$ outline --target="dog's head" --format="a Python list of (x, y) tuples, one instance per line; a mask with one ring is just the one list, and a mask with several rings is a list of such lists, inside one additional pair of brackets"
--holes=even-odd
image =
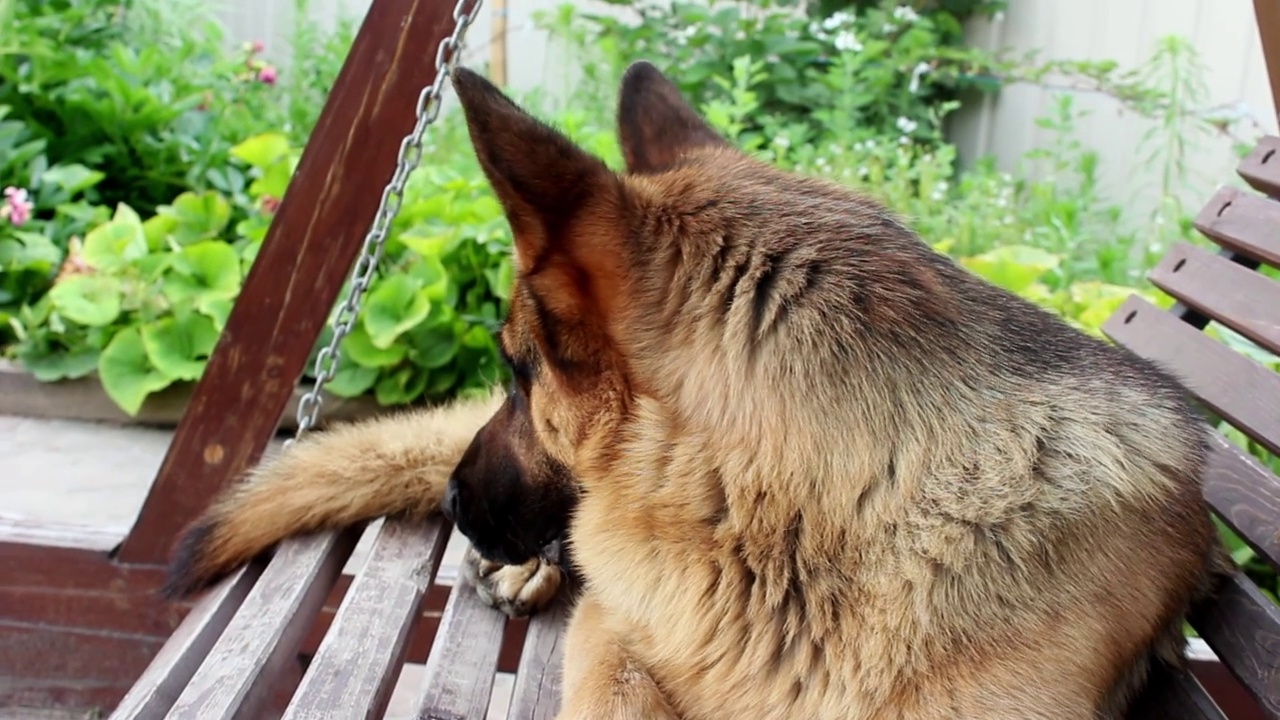
[(626, 414), (635, 379), (627, 362), (634, 344), (627, 328), (646, 323), (630, 305), (637, 283), (638, 235), (636, 204), (647, 191), (644, 177), (660, 173), (690, 155), (726, 144), (684, 101), (676, 87), (651, 64), (637, 62), (622, 79), (619, 110), (619, 135), (627, 166), (621, 174), (521, 109), (479, 74), (459, 68), (453, 78), (479, 162), (503, 208), (513, 232), (515, 277), (509, 312), (500, 335), (500, 345), (514, 379), (504, 404), (475, 438), (450, 480), (445, 510), (482, 556), (497, 562), (520, 563), (540, 553), (562, 536), (580, 491), (576, 478), (586, 464), (608, 463), (618, 421)]

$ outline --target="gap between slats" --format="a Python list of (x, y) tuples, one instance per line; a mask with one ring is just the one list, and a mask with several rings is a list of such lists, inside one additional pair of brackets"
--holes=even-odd
[(421, 613), (422, 601), (439, 565), (448, 537), (448, 525), (438, 518), (423, 522), (387, 520), (382, 523), (364, 567), (357, 574), (284, 715), (284, 720), (363, 718), (380, 718), (384, 714), (407, 649), (408, 638)]

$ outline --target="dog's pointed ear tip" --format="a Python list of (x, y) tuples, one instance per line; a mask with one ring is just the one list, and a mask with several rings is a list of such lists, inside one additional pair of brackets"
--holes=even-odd
[(623, 75), (622, 84), (624, 88), (646, 86), (654, 82), (671, 82), (666, 76), (654, 63), (644, 59), (635, 61), (629, 65)]

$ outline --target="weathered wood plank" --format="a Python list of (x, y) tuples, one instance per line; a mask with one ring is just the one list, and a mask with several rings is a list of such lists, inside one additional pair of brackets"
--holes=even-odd
[(485, 717), (490, 700), (506, 615), (481, 603), (472, 586), (461, 580), (450, 595), (425, 668), (425, 690), (419, 702), (418, 720), (474, 720)]
[(1103, 326), (1103, 332), (1117, 342), (1173, 372), (1207, 407), (1274, 452), (1280, 453), (1280, 376), (1249, 358), (1208, 337), (1188, 324), (1135, 295), (1126, 301)]
[(260, 459), (369, 229), (381, 199), (379, 190), (391, 179), (402, 139), (414, 126), (420, 89), (435, 78), (436, 44), (453, 29), (452, 2), (445, 0), (373, 0), (315, 127), (282, 203), (180, 424), (137, 521), (118, 553), (122, 561), (163, 563), (177, 534), (204, 509), (214, 493)]
[(1204, 495), (1221, 518), (1264, 559), (1274, 566), (1280, 568), (1280, 480), (1255, 458), (1242, 450), (1216, 431), (1211, 437), (1211, 449), (1204, 480)]
[(1199, 231), (1220, 246), (1244, 256), (1275, 266), (1280, 267), (1280, 236), (1276, 233), (1280, 225), (1280, 202), (1229, 187), (1221, 187), (1196, 217), (1194, 224)]
[(358, 540), (361, 527), (339, 533), (323, 533), (290, 540), (282, 543), (237, 613), (174, 705), (172, 717), (206, 720), (250, 719), (258, 717), (269, 698), (275, 678), (296, 654), (301, 643)]
[(1191, 672), (1183, 668), (1172, 668), (1161, 665), (1154, 669), (1147, 687), (1143, 693), (1135, 702), (1128, 715), (1128, 720), (1228, 720), (1226, 716)]
[(564, 647), (563, 636), (571, 610), (571, 602), (562, 596), (553, 606), (531, 618), (516, 676), (516, 684), (508, 714), (509, 720), (554, 720), (560, 706), (561, 688), (561, 673)]
[(1280, 138), (1267, 136), (1260, 139), (1253, 149), (1237, 166), (1237, 172), (1251, 187), (1274, 197), (1280, 194), (1280, 157), (1276, 152), (1280, 147)]
[(1213, 600), (1194, 610), (1189, 620), (1213, 651), (1258, 701), (1264, 710), (1272, 717), (1280, 717), (1280, 608), (1262, 594), (1243, 573), (1236, 573)]
[(261, 563), (252, 563), (234, 573), (209, 591), (200, 599), (110, 716), (111, 720), (158, 720), (164, 718), (243, 602), (262, 571)]
[(402, 664), (414, 622), (418, 619), (425, 593), (437, 568), (448, 538), (447, 525), (438, 519), (423, 524), (388, 520), (380, 528), (370, 555), (349, 590), (284, 716), (285, 720), (361, 718), (382, 718)]
[[(1217, 321), (1272, 352), (1280, 353), (1280, 283), (1228, 259), (1192, 245), (1180, 243), (1173, 247), (1149, 275), (1153, 284), (1200, 314)], [(1275, 225), (1275, 235), (1280, 238), (1280, 222)]]

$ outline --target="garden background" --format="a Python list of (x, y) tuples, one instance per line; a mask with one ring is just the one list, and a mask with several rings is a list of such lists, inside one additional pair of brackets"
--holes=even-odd
[[(624, 66), (639, 56), (659, 60), (717, 127), (742, 147), (781, 166), (834, 179), (879, 197), (908, 218), (925, 240), (985, 277), (1093, 332), (1134, 291), (1167, 305), (1142, 277), (1173, 241), (1208, 245), (1191, 227), (1191, 216), (1217, 183), (1235, 183), (1233, 153), (1276, 126), (1251, 7), (1243, 1), (859, 0), (669, 2), (662, 0), (516, 0), (509, 16), (508, 77), (515, 94), (617, 166), (611, 96)], [(281, 0), (211, 6), (194, 0), (0, 0), (0, 355), (44, 384), (92, 378), (125, 414), (134, 416), (155, 393), (198, 380), (282, 195), (366, 5)], [(413, 175), (384, 260), (355, 330), (342, 345), (342, 369), (327, 390), (389, 407), (435, 401), (481, 389), (502, 376), (492, 332), (503, 311), (510, 276), (508, 230), (450, 104), (429, 135), (422, 169)], [(464, 56), (476, 68), (489, 60), (490, 16), (483, 11)], [(1236, 541), (1236, 557), (1272, 592), (1277, 581)], [(1210, 332), (1274, 368), (1276, 358), (1217, 327)], [(1277, 460), (1224, 425), (1225, 433), (1279, 470)]]

